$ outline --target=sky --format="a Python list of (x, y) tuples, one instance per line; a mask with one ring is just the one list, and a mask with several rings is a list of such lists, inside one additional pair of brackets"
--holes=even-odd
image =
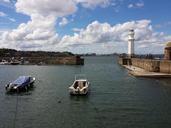
[(135, 29), (135, 54), (141, 54), (158, 53), (160, 54), (164, 52), (164, 48), (167, 42), (171, 41), (171, 1), (169, 0), (61, 0), (0, 0), (0, 48), (8, 48), (28, 51), (32, 50), (37, 51), (67, 51), (75, 53), (96, 53), (100, 54), (117, 53), (127, 53), (128, 41), (128, 33), (130, 29)]

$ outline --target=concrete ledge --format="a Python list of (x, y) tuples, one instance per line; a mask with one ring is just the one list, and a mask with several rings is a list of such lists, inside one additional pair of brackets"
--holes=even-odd
[(123, 65), (124, 67), (128, 69), (130, 74), (137, 77), (142, 77), (157, 78), (171, 78), (171, 74), (165, 73), (150, 72), (145, 70), (141, 68), (130, 65), (131, 66)]

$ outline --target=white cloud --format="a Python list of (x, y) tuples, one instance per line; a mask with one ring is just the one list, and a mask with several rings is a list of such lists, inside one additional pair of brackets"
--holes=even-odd
[(80, 3), (83, 7), (88, 8), (95, 8), (97, 6), (103, 7), (107, 7), (110, 3), (111, 0), (74, 0), (78, 3)]
[(3, 2), (10, 3), (10, 0), (0, 0), (0, 2)]
[[(49, 1), (45, 0), (38, 0), (34, 1), (26, 0), (18, 0), (16, 4), (15, 4), (17, 12), (19, 12), (30, 16), (31, 20), (26, 23), (23, 23), (18, 26), (19, 27), (10, 31), (6, 31), (0, 35), (0, 39), (1, 41), (0, 46), (3, 47), (10, 47), (18, 49), (30, 49), (35, 50), (39, 48), (39, 50), (43, 49), (45, 50), (47, 49), (52, 50), (52, 46), (53, 48), (55, 44), (59, 42), (58, 35), (55, 30), (56, 20), (59, 17), (68, 15), (74, 13), (77, 9), (76, 5), (74, 4), (76, 3), (71, 0), (62, 0), (64, 1), (58, 0)], [(14, 18), (9, 20), (14, 21)]]
[(142, 2), (138, 3), (136, 3), (136, 7), (139, 7), (140, 8), (144, 6), (144, 3)]
[(133, 4), (129, 4), (128, 7), (129, 8), (133, 8), (135, 6)]
[(56, 17), (64, 16), (74, 13), (77, 9), (75, 2), (72, 1), (74, 0), (55, 0), (51, 1), (47, 0), (18, 0), (15, 6), (16, 6), (17, 12), (19, 12), (32, 16), (30, 15), (38, 14), (43, 16), (47, 16), (52, 15)]
[(16, 3), (16, 0), (0, 0), (0, 5), (6, 8), (11, 8), (9, 9), (15, 10), (14, 4)]
[(8, 32), (4, 33), (4, 38), (5, 40), (14, 41), (26, 41), (43, 40), (47, 40), (53, 37), (54, 36), (56, 36), (56, 34), (54, 30), (55, 22), (56, 19), (55, 18), (51, 16), (47, 17), (44, 17), (39, 15), (35, 15), (31, 17), (33, 19), (26, 24), (24, 23), (20, 24), (18, 28)]
[(129, 4), (128, 7), (129, 8), (140, 8), (144, 7), (144, 2), (140, 1), (142, 2), (133, 3)]
[[(46, 0), (35, 0), (37, 1), (31, 0), (18, 0), (15, 4), (16, 10), (18, 13), (22, 13), (29, 16), (31, 20), (26, 23), (23, 23), (18, 26), (18, 28), (8, 31), (1, 33), (0, 38), (1, 41), (0, 46), (3, 47), (10, 47), (18, 49), (33, 49), (35, 50), (39, 48), (41, 49), (50, 50), (57, 50), (55, 46), (57, 46), (57, 43), (59, 43), (59, 38), (57, 33), (56, 32), (55, 27), (57, 18), (66, 16), (72, 14), (77, 11), (77, 5), (80, 4), (94, 7), (99, 5), (100, 6), (106, 6), (108, 2), (108, 0), (98, 0), (93, 2), (90, 0), (61, 0), (52, 0), (54, 1)], [(66, 19), (62, 20), (64, 21), (61, 25), (67, 24), (67, 20)], [(14, 19), (10, 19), (8, 20), (14, 21)]]
[(0, 11), (0, 17), (4, 17), (7, 16), (5, 13)]
[(15, 22), (17, 21), (13, 18), (9, 18), (10, 21)]
[(78, 28), (73, 28), (72, 31), (77, 32), (79, 32), (83, 30), (79, 28)]
[(10, 0), (2, 0), (5, 2), (10, 3)]
[(60, 23), (59, 21), (59, 26), (64, 26), (68, 24), (69, 22), (64, 16), (61, 21)]
[[(97, 49), (100, 49), (100, 46), (106, 47), (113, 46), (113, 51), (110, 48), (107, 52), (127, 52), (127, 45), (128, 33), (129, 29), (135, 29), (136, 35), (135, 34), (136, 42), (136, 49), (140, 51), (137, 52), (144, 53), (144, 51), (148, 52), (159, 53), (163, 52), (164, 43), (170, 40), (171, 40), (171, 36), (168, 36), (163, 33), (160, 33), (156, 32), (152, 29), (151, 22), (150, 20), (138, 20), (140, 21), (136, 21), (126, 22), (122, 24), (117, 24), (113, 26), (107, 23), (100, 23), (97, 21), (95, 21), (88, 25), (85, 29), (81, 29), (81, 31), (77, 33), (76, 33), (72, 36), (67, 35), (63, 37), (60, 43), (60, 46), (66, 47), (70, 47), (75, 51), (74, 49), (78, 49), (79, 47), (83, 47), (83, 46), (91, 48), (92, 46), (96, 46)], [(144, 47), (148, 47), (150, 49), (143, 49)], [(101, 48), (101, 52), (104, 52)], [(158, 51), (155, 50), (158, 49)]]

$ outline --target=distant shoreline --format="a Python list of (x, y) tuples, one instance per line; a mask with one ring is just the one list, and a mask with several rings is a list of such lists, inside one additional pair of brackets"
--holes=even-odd
[(19, 51), (12, 49), (0, 49), (0, 64), (3, 65), (64, 65), (84, 65), (84, 60), (81, 56), (73, 54), (74, 53), (68, 52), (54, 52), (36, 51)]

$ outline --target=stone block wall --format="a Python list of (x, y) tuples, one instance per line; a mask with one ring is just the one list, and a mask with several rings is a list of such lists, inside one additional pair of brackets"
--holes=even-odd
[(170, 75), (171, 71), (171, 61), (169, 60), (160, 60), (148, 59), (134, 58), (130, 59), (126, 58), (119, 58), (119, 64), (124, 65), (130, 65), (130, 64), (134, 66), (139, 67), (146, 70), (146, 71), (153, 72), (169, 73)]
[(160, 62), (160, 72), (163, 73), (171, 73), (171, 61), (163, 60), (161, 61)]
[(119, 64), (124, 65), (132, 65), (131, 60), (130, 58), (119, 58), (118, 61)]
[(144, 59), (132, 58), (132, 65), (138, 67), (139, 67), (151, 72), (159, 72), (160, 70), (160, 61), (156, 60), (148, 59)]
[[(67, 65), (84, 65), (84, 59), (79, 56), (70, 56), (66, 57), (23, 57), (24, 62), (25, 61), (26, 61), (30, 62), (28, 64), (34, 65), (35, 64), (39, 64), (41, 63), (43, 65), (64, 65), (62, 64)], [(9, 61), (10, 63), (11, 58), (9, 57), (2, 57), (4, 58), (0, 58), (0, 60), (4, 60), (2, 59)], [(20, 58), (19, 57), (17, 58), (18, 57), (14, 58), (20, 61)]]
[(63, 65), (84, 65), (84, 59), (81, 58), (76, 56), (72, 56), (70, 57), (55, 57), (41, 58), (27, 58), (26, 61), (27, 59), (30, 63), (34, 63), (33, 64), (42, 62), (48, 65), (59, 65), (57, 64), (61, 65), (65, 64)]

